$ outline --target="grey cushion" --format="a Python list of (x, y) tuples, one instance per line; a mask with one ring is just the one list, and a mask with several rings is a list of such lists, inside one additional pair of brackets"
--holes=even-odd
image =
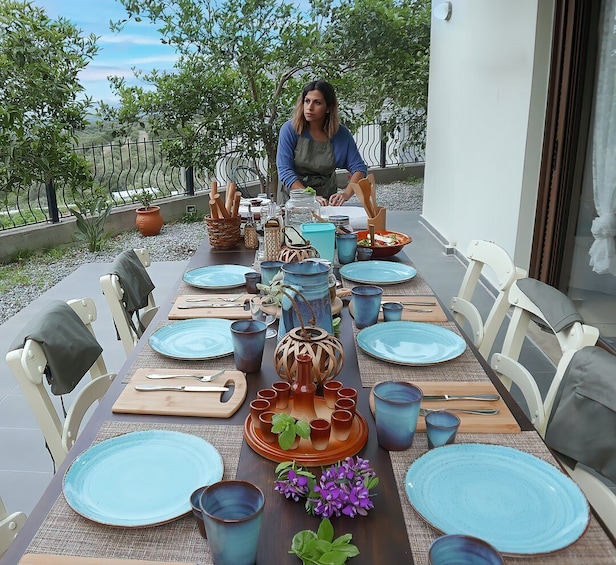
[(548, 423), (545, 439), (547, 445), (574, 461), (585, 464), (616, 483), (616, 357), (598, 346), (588, 346), (575, 353), (563, 378)]
[(530, 278), (525, 278), (517, 281), (516, 285), (533, 303), (537, 305), (554, 331), (558, 332), (577, 322), (583, 323), (583, 319), (574, 304), (567, 296), (557, 289), (540, 281)]
[(46, 373), (53, 395), (61, 395), (71, 392), (102, 353), (102, 348), (74, 310), (64, 301), (53, 301), (42, 310), (39, 316), (31, 320), (16, 337), (9, 350), (10, 351), (22, 348), (28, 338), (38, 342), (41, 346), (48, 362)]

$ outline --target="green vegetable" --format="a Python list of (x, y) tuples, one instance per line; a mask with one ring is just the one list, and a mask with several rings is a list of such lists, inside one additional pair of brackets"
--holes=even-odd
[(316, 194), (316, 190), (309, 186), (304, 189), (304, 192), (312, 194)]
[(289, 553), (296, 554), (302, 561), (303, 565), (343, 565), (350, 558), (359, 555), (359, 549), (354, 545), (350, 543), (352, 536), (351, 534), (346, 534), (334, 540), (334, 529), (329, 519), (323, 519), (320, 524), (317, 533), (310, 530), (304, 530), (299, 532), (293, 537), (291, 550)]
[(333, 317), (333, 327), (334, 335), (338, 335), (340, 332), (340, 328), (341, 318), (337, 316), (335, 317)]
[(278, 413), (273, 416), (272, 421), (272, 432), (278, 435), (278, 443), (283, 450), (287, 450), (291, 448), (297, 435), (307, 440), (310, 436), (310, 427), (308, 423), (297, 420), (293, 417), (284, 413)]

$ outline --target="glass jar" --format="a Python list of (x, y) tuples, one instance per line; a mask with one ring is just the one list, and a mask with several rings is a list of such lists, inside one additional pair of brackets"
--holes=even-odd
[(307, 192), (303, 189), (294, 189), (290, 191), (290, 198), (285, 205), (285, 226), (292, 226), (298, 230), (301, 234), (301, 224), (317, 221), (313, 214), (320, 215), (320, 206), (316, 199), (316, 194), (311, 192)]
[(347, 233), (351, 233), (353, 231), (350, 225), (350, 219), (348, 215), (329, 215), (328, 221), (332, 223), (338, 228)]

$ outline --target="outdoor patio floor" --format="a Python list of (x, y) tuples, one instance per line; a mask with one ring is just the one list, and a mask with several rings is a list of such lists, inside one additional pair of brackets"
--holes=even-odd
[[(98, 320), (93, 324), (98, 339), (104, 350), (103, 354), (109, 371), (118, 372), (126, 359), (123, 348), (117, 339), (111, 316), (100, 288), (99, 277), (109, 271), (110, 263), (96, 263), (82, 266), (24, 309), (0, 326), (0, 342), (2, 346), (2, 358), (0, 365), (0, 494), (9, 512), (20, 510), (27, 514), (31, 512), (52, 477), (54, 469), (41, 432), (27, 402), (4, 360), (4, 356), (13, 340), (13, 336), (48, 302), (90, 296), (95, 300), (98, 311)], [(404, 250), (446, 306), (458, 290), (466, 267), (454, 254), (447, 255), (443, 244), (422, 222), (419, 212), (404, 212), (388, 211), (388, 228), (410, 234), (414, 241)], [(152, 264), (149, 273), (156, 286), (154, 294), (158, 305), (172, 300), (171, 290), (184, 271), (187, 262), (161, 262)], [(554, 367), (545, 353), (527, 340), (520, 359), (536, 377), (544, 395), (554, 373)], [(485, 316), (492, 300), (487, 289), (482, 286), (474, 299)], [(499, 350), (506, 322), (493, 351)], [(549, 339), (542, 347), (550, 347)], [(69, 395), (67, 406), (71, 404)]]

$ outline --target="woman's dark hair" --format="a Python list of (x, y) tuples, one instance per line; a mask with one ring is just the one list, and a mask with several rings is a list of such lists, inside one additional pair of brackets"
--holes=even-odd
[(296, 132), (301, 135), (308, 126), (307, 120), (305, 120), (303, 107), (305, 98), (308, 93), (312, 91), (317, 90), (322, 93), (327, 107), (327, 114), (323, 126), (323, 130), (328, 138), (332, 138), (339, 129), (339, 115), (338, 102), (334, 88), (330, 83), (322, 80), (317, 80), (309, 83), (305, 86), (296, 103), (292, 117), (292, 124)]

